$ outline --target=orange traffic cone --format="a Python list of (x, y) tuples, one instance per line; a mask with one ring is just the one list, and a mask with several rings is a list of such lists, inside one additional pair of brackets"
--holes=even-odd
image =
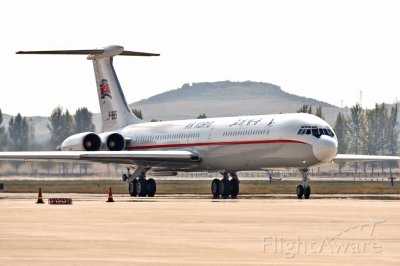
[(45, 202), (43, 200), (41, 188), (39, 188), (38, 197), (38, 199), (36, 203), (38, 204), (42, 204)]
[(111, 187), (109, 187), (109, 193), (107, 202), (114, 202), (113, 198), (112, 191)]

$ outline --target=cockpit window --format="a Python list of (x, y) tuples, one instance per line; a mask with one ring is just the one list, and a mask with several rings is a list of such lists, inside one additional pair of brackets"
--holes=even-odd
[(323, 135), (328, 135), (326, 136), (334, 137), (334, 135), (333, 131), (329, 128), (328, 127), (324, 128), (320, 128), (316, 126), (302, 126), (298, 131), (297, 135), (305, 135), (303, 134), (309, 135), (311, 134), (316, 137), (319, 138)]

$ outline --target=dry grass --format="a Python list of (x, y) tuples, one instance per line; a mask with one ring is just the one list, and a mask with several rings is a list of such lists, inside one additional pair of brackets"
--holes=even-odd
[[(4, 185), (4, 192), (18, 193), (37, 192), (39, 187), (44, 191), (50, 193), (107, 193), (109, 187), (111, 186), (115, 194), (126, 194), (128, 191), (127, 184), (119, 180), (61, 180), (57, 181), (39, 180), (29, 180), (25, 181), (17, 180), (15, 181), (3, 181)], [(388, 182), (354, 181), (315, 181), (310, 183), (312, 188), (312, 193), (321, 194), (400, 194), (400, 187), (397, 183), (393, 188)], [(295, 181), (283, 181), (270, 184), (266, 181), (241, 181), (240, 194), (295, 194), (295, 189), (299, 182)], [(202, 181), (171, 181), (159, 180), (157, 183), (157, 194), (210, 194), (210, 181), (200, 180)]]

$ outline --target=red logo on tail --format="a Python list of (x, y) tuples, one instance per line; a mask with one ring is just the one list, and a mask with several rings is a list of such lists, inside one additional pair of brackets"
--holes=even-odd
[(100, 87), (101, 99), (105, 99), (106, 96), (112, 99), (112, 98), (108, 82), (106, 79), (102, 79), (100, 84), (99, 87)]

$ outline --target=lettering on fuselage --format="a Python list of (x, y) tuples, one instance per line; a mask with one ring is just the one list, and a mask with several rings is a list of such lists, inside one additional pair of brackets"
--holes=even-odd
[(206, 128), (210, 128), (211, 126), (214, 122), (215, 121), (205, 121), (203, 122), (192, 122), (188, 124), (183, 128), (186, 129), (193, 129)]
[(262, 120), (262, 118), (258, 118), (260, 119), (239, 119), (233, 123), (228, 126), (230, 127), (234, 127), (251, 126), (255, 126), (261, 122)]

